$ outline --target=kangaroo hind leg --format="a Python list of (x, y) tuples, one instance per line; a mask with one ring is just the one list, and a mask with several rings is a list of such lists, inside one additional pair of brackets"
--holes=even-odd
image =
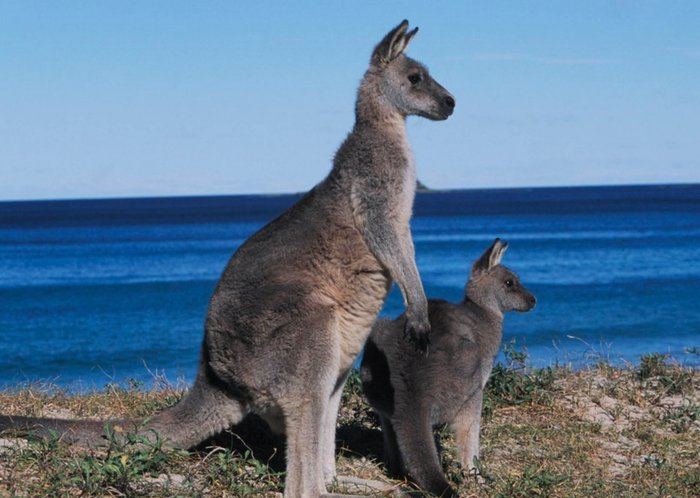
[(194, 385), (190, 391), (180, 402), (156, 416), (148, 423), (142, 431), (147, 436), (155, 432), (170, 446), (187, 449), (192, 448), (203, 441), (240, 422), (248, 412), (245, 403), (207, 380), (204, 373), (200, 372)]
[(321, 459), (324, 481), (327, 485), (332, 483), (336, 477), (336, 462), (335, 458), (336, 440), (336, 430), (338, 413), (344, 387), (349, 376), (349, 371), (338, 380), (325, 411), (322, 434), (322, 438), (320, 444)]
[(428, 416), (424, 414), (415, 414), (410, 418), (393, 420), (394, 429), (405, 469), (411, 479), (422, 489), (443, 497), (458, 496), (445, 477), (441, 467), (439, 457), (432, 430), (432, 425)]
[[(285, 358), (282, 362), (292, 362), (286, 366), (285, 389), (278, 394), (277, 403), (284, 417), (284, 426), (287, 439), (287, 463), (284, 498), (316, 498), (326, 493), (323, 458), (331, 458), (330, 451), (322, 445), (334, 445), (335, 431), (335, 416), (330, 414), (328, 410), (337, 410), (337, 400), (330, 401), (338, 382), (339, 370), (338, 335), (336, 319), (331, 308), (316, 308), (302, 320), (293, 322), (283, 336), (297, 340), (296, 354)], [(332, 421), (333, 427), (327, 427)]]
[(384, 461), (387, 468), (388, 474), (390, 477), (399, 478), (403, 477), (404, 473), (403, 466), (394, 428), (389, 418), (384, 415), (379, 414), (381, 428), (383, 439), (383, 445)]
[(460, 454), (460, 458), (463, 469), (469, 472), (475, 472), (475, 458), (479, 457), (480, 424), (483, 398), (483, 389), (472, 396), (472, 397), (459, 412), (451, 424), (455, 437), (456, 443)]

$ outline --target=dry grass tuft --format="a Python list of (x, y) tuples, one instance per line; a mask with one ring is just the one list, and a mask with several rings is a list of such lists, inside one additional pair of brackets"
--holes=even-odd
[[(700, 376), (697, 370), (671, 364), (662, 354), (643, 357), (639, 368), (613, 368), (604, 364), (575, 372), (564, 369), (528, 369), (517, 355), (510, 355), (511, 363), (495, 369), (485, 399), (480, 478), (463, 474), (449, 433), (439, 432), (443, 450), (443, 464), (448, 477), (457, 484), (463, 496), (518, 497), (700, 496)], [(158, 444), (143, 449), (138, 440), (124, 441), (107, 437), (105, 448), (94, 452), (68, 446), (57, 440), (22, 443), (6, 439), (0, 451), (0, 496), (109, 496), (120, 497), (203, 496), (281, 496), (284, 466), (283, 440), (271, 436), (262, 422), (252, 417), (230, 434), (225, 434), (192, 452), (165, 450)], [(178, 401), (184, 391), (168, 387), (145, 393), (137, 386), (115, 387), (87, 395), (69, 396), (59, 390), (36, 386), (0, 394), (3, 413), (71, 417), (147, 417)], [(375, 419), (362, 397), (356, 376), (348, 383), (339, 415), (339, 474), (387, 482), (381, 462), (381, 435)], [(397, 489), (406, 483), (393, 482)]]

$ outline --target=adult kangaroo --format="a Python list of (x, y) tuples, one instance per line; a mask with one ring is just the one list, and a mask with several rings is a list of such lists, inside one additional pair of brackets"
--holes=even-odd
[[(355, 358), (368, 335), (394, 280), (400, 288), (406, 305), (405, 332), (419, 348), (426, 350), (430, 328), (427, 302), (414, 260), (414, 250), (409, 226), (416, 183), (414, 162), (405, 130), (406, 116), (415, 115), (442, 121), (452, 114), (456, 103), (452, 95), (430, 77), (426, 68), (403, 54), (417, 30), (407, 31), (408, 21), (403, 21), (376, 46), (357, 94), (355, 127), (337, 151), (330, 174), (293, 206), (246, 241), (233, 255), (218, 282), (209, 305), (199, 368), (193, 388), (178, 404), (150, 419), (138, 431), (146, 436), (156, 433), (174, 447), (189, 448), (242, 420), (247, 413), (256, 413), (288, 437), (285, 497), (316, 497), (325, 492), (325, 485), (335, 477), (335, 428), (342, 388)], [(103, 423), (4, 417), (0, 418), (0, 429), (28, 425), (35, 434), (55, 430), (82, 444), (100, 444)]]
[(535, 307), (536, 297), (523, 286), (516, 274), (499, 263), (508, 245), (497, 239), (473, 265), (463, 301), (455, 304), (442, 300), (429, 300), (429, 315), (432, 328), (430, 356), (424, 357), (395, 338), (405, 324), (404, 314), (395, 320), (381, 319), (375, 323), (366, 347), (361, 368), (361, 377), (365, 394), (373, 409), (379, 414), (384, 440), (385, 459), (390, 473), (401, 476), (407, 475), (423, 489), (440, 496), (458, 496), (442, 472), (433, 434), (433, 426), (447, 423), (453, 428), (463, 468), (469, 470), (474, 469), (474, 458), (478, 457), (480, 421), (484, 388), (492, 369), (494, 359), (500, 347), (504, 312), (527, 311)]

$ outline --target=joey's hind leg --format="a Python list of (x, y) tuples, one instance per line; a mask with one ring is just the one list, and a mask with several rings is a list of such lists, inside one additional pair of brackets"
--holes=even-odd
[(460, 459), (463, 469), (470, 472), (475, 469), (474, 458), (479, 458), (479, 447), (480, 425), (483, 397), (483, 389), (472, 396), (461, 409), (451, 424), (460, 455)]
[(405, 469), (411, 479), (422, 489), (430, 492), (438, 496), (453, 497), (458, 496), (445, 477), (440, 464), (439, 457), (433, 434), (431, 422), (427, 414), (418, 414), (399, 419), (394, 418), (393, 423), (398, 444)]
[(403, 477), (404, 473), (401, 460), (401, 457), (394, 429), (392, 424), (388, 417), (381, 414), (379, 414), (380, 423), (383, 437), (384, 463), (387, 467), (388, 475), (392, 477), (399, 478)]

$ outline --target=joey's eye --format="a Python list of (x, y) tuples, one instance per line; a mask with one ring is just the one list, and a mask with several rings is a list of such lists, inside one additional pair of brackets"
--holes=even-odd
[(409, 82), (414, 85), (418, 83), (422, 80), (422, 77), (420, 73), (415, 73), (408, 76), (408, 78)]
[(514, 283), (512, 279), (508, 279), (504, 281), (505, 286), (510, 288), (513, 287)]

